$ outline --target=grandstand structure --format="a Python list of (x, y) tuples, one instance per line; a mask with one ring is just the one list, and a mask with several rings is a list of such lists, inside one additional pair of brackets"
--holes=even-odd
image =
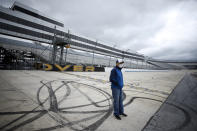
[[(44, 14), (43, 13), (21, 3), (15, 2), (11, 8), (7, 8), (0, 6), (0, 34), (3, 34), (0, 38), (0, 68), (13, 69), (13, 65), (15, 69), (32, 69), (36, 63), (45, 63), (65, 65), (66, 64), (89, 65), (101, 67), (114, 66), (117, 58), (124, 59), (125, 63), (125, 67), (129, 68), (140, 69), (180, 69), (191, 68), (191, 64), (184, 65), (184, 61), (182, 64), (174, 62), (161, 61), (153, 59), (137, 53), (133, 53), (126, 51), (121, 50), (110, 46), (97, 40), (93, 40), (90, 38), (83, 37), (72, 33), (67, 29), (64, 28), (64, 24), (61, 22)], [(18, 38), (33, 41), (31, 42), (26, 42), (22, 40), (17, 40), (14, 38)], [(196, 68), (197, 64), (192, 62), (192, 68)]]

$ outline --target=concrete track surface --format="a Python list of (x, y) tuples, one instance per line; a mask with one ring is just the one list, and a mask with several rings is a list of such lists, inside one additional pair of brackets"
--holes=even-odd
[[(125, 111), (128, 115), (128, 117), (122, 117), (121, 121), (117, 120), (113, 117), (113, 113), (110, 84), (108, 80), (110, 72), (56, 72), (34, 71), (20, 71), (0, 70), (0, 130), (7, 130), (28, 131), (26, 130), (47, 131), (51, 130), (60, 131), (69, 131), (76, 130), (78, 131), (85, 130), (94, 131), (92, 130), (103, 131), (137, 131), (150, 129), (149, 123), (151, 124), (155, 115), (161, 110), (166, 100), (172, 100), (174, 106), (170, 106), (169, 108), (174, 111), (173, 117), (177, 117), (178, 121), (170, 119), (171, 115), (167, 114), (166, 118), (170, 123), (169, 125), (165, 124), (160, 126), (164, 129), (172, 130), (176, 127), (185, 127), (183, 129), (191, 129), (186, 127), (193, 125), (196, 118), (196, 104), (189, 100), (195, 98), (196, 98), (196, 89), (193, 89), (193, 96), (188, 97), (192, 91), (185, 89), (184, 92), (175, 93), (178, 86), (186, 79), (196, 80), (196, 78), (190, 75), (191, 71), (165, 71), (143, 72), (123, 72), (125, 82), (124, 91), (124, 103)], [(184, 96), (184, 98), (188, 98), (184, 103), (188, 109), (185, 108), (172, 94), (176, 95), (179, 97)], [(189, 84), (186, 80), (185, 85)], [(180, 96), (180, 93), (184, 93), (185, 94)]]
[(144, 129), (144, 131), (170, 131), (168, 130), (175, 131), (196, 131), (197, 129), (197, 75), (196, 73), (191, 75), (187, 74), (184, 77), (181, 81), (176, 87), (167, 99), (162, 105), (160, 108), (150, 120), (147, 124), (147, 125)]

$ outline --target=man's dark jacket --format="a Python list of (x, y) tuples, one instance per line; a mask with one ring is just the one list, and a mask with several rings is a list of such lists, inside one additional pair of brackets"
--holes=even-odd
[(110, 77), (110, 81), (112, 84), (111, 83), (111, 88), (119, 88), (119, 89), (123, 88), (124, 84), (123, 83), (123, 76), (121, 70), (121, 68), (120, 68), (116, 66), (117, 67), (114, 67), (111, 71)]

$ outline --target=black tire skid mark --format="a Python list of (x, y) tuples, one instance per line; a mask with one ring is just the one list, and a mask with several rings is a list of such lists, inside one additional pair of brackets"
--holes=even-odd
[[(95, 107), (106, 107), (106, 106), (100, 106), (94, 103), (98, 103), (93, 101), (89, 96), (86, 96), (86, 94), (81, 91), (78, 91), (83, 95), (92, 103), (90, 105), (94, 105)], [(92, 119), (97, 117), (99, 116), (102, 115), (103, 112), (102, 111), (100, 115), (97, 115), (95, 117), (91, 117)], [(73, 83), (76, 83), (76, 82), (73, 81), (71, 83), (72, 84), (72, 87), (76, 89), (76, 87), (73, 85)], [(105, 93), (103, 93), (103, 91), (102, 92), (101, 91), (98, 91), (102, 94), (107, 98), (107, 96), (105, 95)], [(90, 85), (87, 85), (82, 83), (77, 83), (78, 84), (82, 85), (82, 84), (86, 86), (90, 86)], [(84, 125), (78, 124), (80, 126), (83, 128), (85, 127)], [(96, 90), (97, 88), (92, 88), (97, 91), (99, 90)], [(108, 106), (110, 105), (110, 102)], [(82, 122), (82, 121), (79, 121), (79, 122)], [(98, 113), (98, 111), (97, 112)], [(105, 101), (105, 100), (104, 101)], [(76, 123), (77, 124), (77, 123)]]
[(166, 130), (167, 131), (176, 131), (177, 129), (177, 131), (182, 129), (186, 127), (191, 121), (191, 117), (189, 113), (183, 108), (179, 106), (172, 103), (166, 102), (165, 103), (172, 106), (173, 106), (178, 109), (182, 111), (184, 114), (185, 118), (184, 122), (180, 125), (172, 129)]
[[(16, 122), (21, 119), (28, 115), (28, 114), (37, 112), (38, 111), (34, 111), (40, 106), (35, 107), (33, 110), (27, 112), (25, 111), (21, 111), (12, 113), (8, 112), (1, 112), (1, 114), (5, 115), (6, 114), (10, 114), (8, 115), (14, 114), (12, 115), (19, 114), (23, 114), (23, 115), (18, 117), (5, 125), (4, 125), (1, 127), (0, 128), (1, 130)], [(43, 85), (39, 88), (41, 88), (45, 85)], [(41, 110), (40, 112), (42, 112)]]
[[(14, 123), (28, 115), (28, 114), (33, 113), (37, 113), (42, 112), (40, 113), (41, 115), (36, 115), (35, 119), (36, 117), (37, 119), (43, 116), (44, 114), (42, 115), (42, 113), (45, 113), (46, 115), (47, 111), (48, 110), (35, 110), (42, 105), (47, 101), (49, 97), (48, 97), (43, 101), (45, 102), (39, 102), (41, 101), (37, 99), (39, 103), (39, 106), (35, 107), (32, 111), (27, 111), (11, 112), (0, 112), (0, 115), (10, 115), (21, 114), (25, 114), (13, 120), (5, 125), (4, 124), (1, 128), (0, 126), (0, 129), (3, 129)], [(43, 84), (38, 90), (39, 93), (41, 89), (45, 86), (46, 86), (46, 83), (43, 83), (41, 80), (42, 85)], [(20, 126), (16, 126), (14, 127), (19, 128), (21, 126), (23, 126), (26, 124), (24, 122), (21, 122), (24, 124), (19, 124)], [(26, 125), (27, 124), (31, 122), (32, 122), (31, 119), (31, 117), (29, 122), (29, 120), (25, 121), (27, 122)], [(61, 88), (62, 86), (62, 85), (56, 89), (57, 90)], [(13, 130), (16, 128), (12, 128), (10, 128)], [(38, 99), (38, 95), (37, 93), (37, 97)], [(10, 130), (9, 128), (8, 130)]]
[[(196, 116), (197, 114), (197, 112), (191, 107), (185, 104), (179, 102), (176, 104), (172, 103), (174, 102), (166, 102), (168, 101), (163, 102), (163, 103), (155, 114), (158, 113), (161, 108), (163, 104), (167, 104), (173, 106), (178, 109), (182, 111), (185, 117), (185, 118), (184, 122), (180, 125), (172, 129), (165, 130), (168, 131), (181, 130), (186, 127), (189, 123), (193, 123), (191, 121), (191, 115), (186, 111), (188, 110), (192, 111)], [(172, 92), (173, 94), (173, 92), (179, 84), (185, 80), (184, 78), (188, 79), (188, 76), (190, 75), (186, 74), (179, 82), (176, 86)], [(146, 124), (142, 130), (144, 130), (150, 122), (154, 117), (153, 115)], [(182, 105), (180, 106), (177, 105)]]
[[(66, 127), (64, 125), (74, 125), (70, 123), (60, 123), (63, 125), (59, 126), (57, 127)], [(72, 128), (74, 130), (78, 130), (73, 128)], [(86, 86), (88, 85), (86, 84), (85, 84)], [(108, 94), (109, 96), (111, 95), (109, 94)], [(81, 121), (82, 120), (78, 121), (81, 122)], [(102, 91), (104, 90), (99, 90)], [(88, 104), (91, 105), (93, 104)], [(66, 120), (68, 121), (67, 118)], [(109, 100), (110, 100), (109, 98), (108, 102)], [(53, 128), (52, 126), (51, 128)], [(47, 129), (49, 129), (48, 127)], [(43, 128), (42, 130), (44, 130)], [(70, 82), (71, 82), (71, 81), (70, 80)], [(80, 84), (81, 84), (81, 83), (80, 82)], [(89, 84), (89, 86), (90, 86), (90, 85)], [(94, 89), (95, 89), (95, 88), (94, 87)], [(107, 92), (106, 91), (106, 93), (107, 93)], [(38, 98), (39, 98), (39, 97), (38, 96)], [(109, 102), (109, 103), (110, 103), (111, 102)], [(91, 118), (92, 120), (92, 117)], [(95, 118), (95, 117), (94, 116), (94, 118)], [(53, 117), (53, 119), (54, 119), (54, 118)], [(65, 119), (65, 118), (64, 117), (64, 119)], [(77, 124), (77, 123), (76, 122), (76, 124)]]
[[(35, 130), (36, 131), (47, 131), (56, 129), (60, 128), (64, 128), (66, 126), (72, 126), (81, 122), (85, 121), (90, 120), (98, 116), (100, 116), (100, 114), (97, 114), (86, 118), (84, 118), (80, 120), (74, 121), (71, 123), (70, 122), (60, 125), (62, 124), (55, 126), (46, 128)], [(74, 130), (80, 131), (82, 130), (75, 129)]]
[[(190, 121), (189, 117), (190, 119), (190, 117), (188, 113), (183, 109), (178, 106), (172, 104), (171, 103), (167, 103), (167, 104), (171, 104), (172, 106), (174, 106), (179, 109), (181, 109), (184, 113), (187, 119), (186, 120), (183, 124), (176, 128), (176, 129), (180, 129), (186, 126)], [(129, 102), (124, 105), (125, 106), (127, 106), (131, 104), (134, 100), (139, 98), (144, 99), (152, 100), (155, 101), (162, 102), (162, 101), (150, 98), (142, 97), (135, 97), (131, 98)], [(96, 130), (100, 125), (99, 123), (101, 122), (98, 120), (98, 121), (94, 123), (93, 125), (90, 125), (90, 126), (82, 130), (89, 130), (91, 129)], [(32, 121), (34, 121), (34, 119), (36, 120), (35, 118), (39, 116), (35, 116), (35, 117), (29, 120), (26, 121), (29, 123)], [(61, 128), (65, 126), (63, 125), (59, 125), (55, 127)], [(110, 98), (108, 100), (112, 99), (111, 98), (110, 94), (106, 92), (108, 96), (110, 96)], [(105, 92), (106, 91), (100, 90), (102, 89), (97, 88), (98, 90)], [(124, 97), (125, 95), (124, 99), (126, 99), (126, 95), (124, 92)], [(52, 127), (50, 128), (52, 129), (56, 129), (58, 128)], [(31, 111), (29, 112), (23, 112), (26, 113), (32, 113)], [(93, 87), (94, 88), (95, 88), (97, 87), (94, 87), (90, 85), (87, 85)], [(26, 123), (21, 123), (23, 124), (19, 126), (21, 126)], [(69, 112), (63, 111), (61, 112), (65, 112), (67, 113)], [(41, 91), (41, 88), (44, 86), (41, 86), (40, 89)], [(44, 103), (40, 103), (41, 105)], [(112, 113), (112, 109), (111, 107), (111, 111)], [(87, 104), (90, 105), (92, 104)], [(38, 112), (40, 111), (35, 111)], [(40, 129), (43, 130), (45, 129)], [(169, 129), (172, 130), (174, 129)], [(84, 84), (86, 85), (88, 84)], [(70, 108), (72, 108), (71, 106)], [(45, 110), (44, 112), (46, 112)], [(78, 113), (80, 113), (79, 111)], [(108, 113), (107, 115), (109, 115)], [(99, 122), (98, 124), (97, 122), (98, 122)], [(49, 129), (48, 127), (47, 129)], [(103, 122), (103, 119), (102, 120)], [(95, 124), (96, 124), (96, 125), (94, 125)], [(97, 126), (96, 126), (97, 125), (99, 125)]]
[[(46, 113), (46, 111), (37, 111), (31, 110), (33, 111), (23, 112), (24, 111), (20, 112), (9, 113), (9, 115), (22, 114), (23, 114), (23, 115), (13, 120), (5, 125), (4, 124), (1, 128), (0, 126), (0, 130), (2, 130), (14, 123), (18, 121), (31, 113), (35, 113), (40, 112)], [(5, 114), (7, 114), (6, 112)], [(40, 116), (41, 118), (41, 115)], [(37, 116), (37, 118), (38, 118), (38, 117)], [(8, 128), (8, 130), (9, 130), (9, 129)]]
[[(111, 105), (110, 104), (110, 99), (108, 99), (109, 107), (109, 108), (106, 114), (101, 118), (94, 123), (83, 129), (83, 131), (89, 130), (92, 131), (96, 130), (112, 113), (113, 109)], [(109, 93), (94, 86), (82, 83), (84, 85), (88, 86), (93, 89), (97, 90), (106, 94), (106, 96), (107, 94), (109, 98), (112, 98), (110, 94)]]
[(58, 107), (57, 100), (56, 96), (52, 88), (51, 82), (50, 84), (49, 82), (49, 86), (46, 86), (48, 90), (49, 94), (49, 96), (50, 100), (49, 98), (50, 104), (50, 109), (48, 109), (54, 112), (57, 112), (58, 111)]
[[(53, 116), (48, 113), (49, 114), (49, 118), (50, 117), (55, 121), (61, 125), (63, 126), (60, 127), (66, 127), (64, 125), (68, 125), (68, 126), (69, 128), (73, 130), (78, 130), (74, 128), (70, 126), (69, 127), (70, 123), (69, 125), (70, 121), (69, 120), (65, 120), (69, 122), (68, 124), (61, 120), (58, 120)], [(62, 86), (61, 86), (54, 91), (53, 90), (52, 88), (49, 89), (47, 85), (45, 84), (49, 90), (52, 90), (51, 93), (52, 91), (51, 95), (49, 93), (49, 97), (53, 97), (54, 96), (50, 96), (53, 95), (55, 96), (55, 92), (59, 90)], [(53, 110), (49, 110), (54, 108), (52, 107), (55, 105), (50, 105), (50, 109), (47, 111), (52, 111), (56, 113), (59, 117), (61, 117), (58, 113), (59, 109), (58, 108), (57, 106), (57, 109)], [(39, 96), (41, 88), (38, 93), (36, 94), (38, 94), (37, 97), (38, 102), (41, 103), (39, 98), (41, 98)], [(70, 95), (70, 91), (69, 93), (70, 89), (68, 92), (68, 89), (66, 95)], [(45, 110), (44, 105), (42, 104), (40, 104), (43, 109)], [(51, 81), (48, 82), (51, 86), (51, 82)], [(53, 99), (57, 101), (55, 102), (58, 103), (57, 100), (58, 99)], [(58, 80), (53, 80), (55, 81), (52, 81), (53, 82), (57, 81)], [(52, 99), (48, 99), (50, 100), (50, 104)], [(61, 84), (64, 85), (65, 85), (65, 83)], [(41, 129), (43, 130), (46, 128)], [(62, 101), (64, 99), (63, 97)], [(60, 102), (61, 104), (61, 99)]]
[[(91, 103), (91, 105), (94, 105), (96, 107), (105, 107), (110, 105), (102, 106), (101, 106), (97, 104), (98, 102), (93, 101), (89, 96), (78, 88), (74, 86), (73, 87), (86, 97)], [(104, 93), (99, 91), (100, 93), (104, 95), (107, 99), (103, 100), (103, 102), (107, 101), (108, 99), (105, 95)], [(98, 91), (97, 89), (96, 91)], [(87, 86), (87, 85), (86, 84), (86, 86)], [(94, 88), (94, 90), (95, 90), (95, 89)], [(100, 103), (101, 103), (101, 102), (100, 101)]]
[(145, 92), (145, 91), (132, 90), (125, 89), (124, 91), (128, 91), (141, 93), (150, 95), (162, 98), (166, 99), (167, 98), (159, 95), (157, 95), (153, 94)]
[(84, 114), (97, 113), (103, 113), (109, 110), (101, 110), (87, 111), (61, 111), (60, 109), (59, 113), (72, 114)]
[[(183, 112), (185, 119), (182, 124), (181, 124), (174, 128), (165, 130), (163, 131), (173, 131), (180, 130), (187, 126), (190, 122), (191, 121), (191, 117), (189, 113), (183, 108), (179, 106), (172, 103), (167, 102), (163, 102), (163, 101), (150, 98), (144, 97), (134, 97), (126, 104), (124, 105), (128, 106), (130, 102), (131, 103), (136, 99), (140, 99), (138, 98), (143, 99), (151, 100), (163, 103), (164, 104), (170, 105), (175, 108), (176, 108), (181, 111)], [(146, 124), (142, 130), (143, 131), (145, 128), (150, 122), (153, 118), (155, 116), (152, 116)]]
[[(78, 75), (66, 72), (60, 72), (62, 73), (75, 76), (79, 78), (82, 78), (87, 79), (87, 78), (97, 82), (103, 82), (103, 80), (102, 79), (98, 79), (97, 77), (97, 79), (89, 77)], [(154, 90), (146, 88), (145, 89), (144, 87), (139, 89), (143, 89), (147, 92), (153, 92), (165, 95), (167, 95), (168, 97), (169, 93), (162, 91)], [(111, 82), (108, 81), (104, 82), (109, 84)], [(134, 89), (138, 89), (140, 87), (134, 87)], [(133, 84), (128, 83), (127, 87), (128, 86)]]
[[(48, 86), (45, 84), (52, 82), (54, 82), (54, 80), (52, 81), (50, 81), (46, 83), (41, 82), (43, 81), (40, 82), (44, 85), (40, 87), (37, 92), (37, 100), (40, 106), (41, 106), (49, 99), (49, 95), (42, 103), (39, 98), (41, 97), (39, 95), (41, 90), (44, 86)], [(69, 87), (67, 87), (67, 91), (63, 99), (68, 96), (66, 95), (70, 95), (71, 92)], [(58, 88), (54, 90), (54, 93), (64, 86), (65, 86), (64, 82), (63, 84), (58, 87)], [(62, 100), (59, 100), (61, 101), (57, 104), (61, 103)]]
[[(108, 116), (110, 116), (112, 112), (112, 107), (109, 107), (108, 113), (99, 120), (97, 121), (93, 124), (89, 126), (88, 127), (83, 129), (84, 130), (95, 130), (95, 128), (98, 128)], [(109, 93), (102, 90), (93, 86), (81, 83), (78, 84), (82, 84), (93, 88), (94, 89), (96, 89), (100, 91), (101, 92), (105, 92), (111, 99), (111, 95)], [(64, 123), (64, 124), (60, 126), (60, 125), (56, 127), (62, 128), (66, 126), (63, 125), (74, 125), (70, 123), (65, 124), (67, 123)], [(54, 127), (49, 127), (51, 128), (46, 128), (49, 130), (50, 129), (54, 129)], [(78, 121), (78, 123), (83, 121), (80, 121), (82, 120)], [(94, 118), (96, 117), (91, 117), (91, 119)], [(108, 100), (109, 102), (110, 104), (110, 99)], [(93, 104), (89, 104), (87, 105), (91, 105)], [(74, 129), (72, 130), (76, 130), (78, 129)], [(80, 106), (81, 107), (84, 105)], [(45, 129), (41, 129), (44, 130), (45, 130)], [(77, 124), (76, 122), (75, 124)]]
[[(71, 94), (71, 90), (69, 86), (67, 84), (69, 83), (64, 83), (62, 80), (62, 82), (66, 87), (66, 92), (62, 99), (58, 102), (58, 106), (59, 105), (65, 100), (66, 100), (67, 97)], [(56, 92), (56, 91), (55, 90), (55, 92)]]
[[(78, 84), (82, 84), (83, 85), (91, 87), (93, 89), (97, 91), (99, 90), (100, 93), (102, 93), (106, 98), (108, 99), (108, 103), (109, 103), (108, 107), (109, 106), (109, 110), (110, 110), (110, 99), (107, 98), (106, 94), (108, 94), (111, 99), (111, 95), (104, 91), (100, 89), (90, 85), (92, 85), (84, 84), (84, 83), (78, 83)], [(85, 128), (83, 130), (95, 130), (95, 129), (90, 129), (91, 128), (94, 127), (94, 128), (97, 127), (95, 125), (98, 124), (98, 122), (100, 122), (100, 121), (98, 121), (93, 124), (93, 123), (91, 127), (89, 126), (87, 128)], [(101, 119), (106, 117), (104, 116)], [(77, 82), (74, 82), (74, 83), (77, 83)], [(93, 103), (96, 103), (96, 102), (93, 102)], [(92, 104), (89, 104), (89, 105), (92, 105)], [(106, 107), (105, 105), (104, 107)], [(105, 92), (105, 93), (102, 92)], [(105, 94), (105, 93), (107, 93)], [(74, 86), (73, 86), (74, 87)], [(108, 111), (108, 110), (107, 110)], [(102, 114), (101, 114), (102, 115)], [(94, 117), (95, 118), (95, 117)], [(101, 124), (102, 124), (102, 123)]]
[[(174, 128), (176, 129), (172, 129), (169, 131), (171, 131), (184, 128), (186, 126), (190, 123), (191, 119), (191, 117), (187, 111), (185, 109), (178, 106), (174, 104), (165, 102), (163, 103), (166, 103), (173, 106), (178, 109), (182, 111), (184, 114), (186, 119), (185, 120), (182, 125), (179, 125), (181, 126)], [(129, 102), (124, 105), (125, 106), (127, 106), (133, 102), (133, 100), (139, 98), (151, 100), (159, 102), (163, 102), (164, 101), (162, 101), (155, 99), (143, 97), (135, 97), (131, 98)], [(169, 95), (168, 93), (160, 91), (154, 90), (153, 90), (156, 93), (160, 93), (164, 95)], [(188, 107), (188, 109), (192, 110), (196, 115), (196, 111), (192, 108)], [(66, 74), (68, 74), (76, 76), (81, 78), (81, 76), (68, 73)], [(149, 92), (149, 90), (145, 89), (147, 90), (144, 90)], [(153, 91), (152, 90), (150, 90), (151, 93)], [(93, 78), (92, 80), (94, 80)], [(151, 95), (153, 95), (152, 93)], [(160, 95), (159, 97), (161, 97)]]
[[(176, 107), (177, 108), (182, 110), (186, 118), (186, 119), (183, 123), (183, 124), (176, 128), (175, 130), (178, 129), (180, 129), (186, 126), (190, 121), (188, 118), (189, 118), (187, 112), (183, 109), (175, 105), (171, 104), (172, 105)], [(95, 122), (95, 123), (91, 125), (86, 128), (82, 129), (85, 130), (95, 130), (103, 123), (99, 122), (102, 120), (103, 121), (105, 120), (101, 119)], [(160, 102), (164, 102), (156, 99), (155, 99), (144, 97), (134, 97), (132, 98), (131, 98), (129, 102), (124, 105), (124, 106), (128, 106), (129, 105), (136, 99), (146, 99), (155, 101)], [(123, 96), (124, 100), (126, 99), (126, 95), (123, 91)], [(90, 86), (94, 88), (96, 88), (90, 85), (84, 84), (85, 85)], [(170, 129), (170, 130), (174, 130), (175, 129)], [(93, 104), (89, 104), (87, 105), (91, 105)], [(112, 109), (111, 107), (111, 111), (112, 113)], [(109, 96), (111, 95), (109, 94), (108, 94)], [(168, 104), (170, 104), (169, 102)], [(63, 110), (62, 112), (64, 112)], [(80, 113), (79, 111), (78, 113)], [(62, 125), (61, 127), (63, 127)]]
[(7, 130), (8, 131), (12, 131), (18, 129), (20, 127), (30, 123), (38, 119), (46, 114), (46, 112), (40, 112), (39, 114), (25, 121), (24, 121), (21, 123)]

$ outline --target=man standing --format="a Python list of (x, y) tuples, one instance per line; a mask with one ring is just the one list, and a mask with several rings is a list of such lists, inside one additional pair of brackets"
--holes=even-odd
[(123, 65), (124, 61), (118, 59), (116, 62), (116, 66), (112, 69), (110, 76), (111, 87), (112, 91), (113, 100), (114, 114), (115, 118), (119, 120), (121, 120), (120, 115), (127, 117), (125, 116), (128, 116), (124, 113), (123, 100), (123, 94), (122, 89), (124, 85), (123, 84), (123, 76), (121, 70), (123, 67)]

